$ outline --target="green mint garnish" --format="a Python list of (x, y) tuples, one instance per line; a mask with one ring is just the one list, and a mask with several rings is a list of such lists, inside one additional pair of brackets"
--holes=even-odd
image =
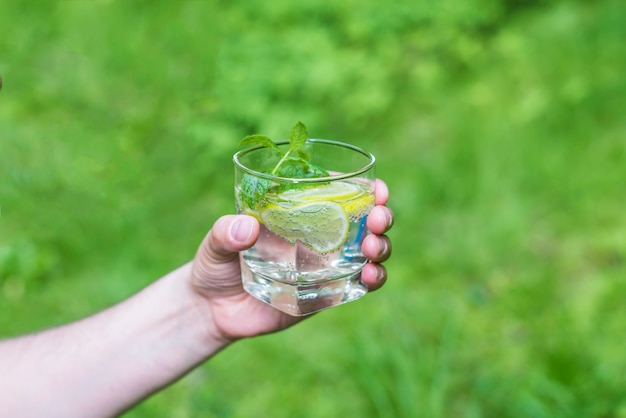
[(307, 130), (305, 126), (302, 122), (297, 122), (292, 129), (290, 133), (290, 152), (297, 152), (301, 150), (304, 146), (308, 138), (308, 134)]
[[(275, 150), (278, 154), (280, 158), (278, 162), (268, 174), (280, 177), (297, 178), (315, 178), (328, 176), (329, 174), (327, 170), (308, 161), (309, 158), (303, 149), (308, 138), (308, 133), (305, 125), (301, 122), (297, 122), (290, 132), (289, 143), (289, 149), (284, 153), (269, 137), (262, 135), (249, 135), (241, 140), (239, 147), (257, 145)], [(241, 191), (244, 202), (251, 208), (255, 208), (258, 203), (262, 201), (265, 195), (271, 186), (271, 181), (245, 174), (241, 181)], [(303, 187), (297, 183), (296, 182), (280, 189)]]
[(262, 201), (264, 197), (271, 185), (271, 181), (269, 180), (260, 178), (245, 174), (242, 179), (241, 184), (241, 194), (244, 201), (250, 208), (254, 208), (258, 202)]
[[(289, 159), (296, 162), (301, 165), (304, 171), (305, 166), (307, 163), (306, 159), (302, 158), (303, 153), (300, 152), (309, 137), (305, 125), (301, 122), (297, 122), (290, 132), (290, 139), (289, 137), (290, 146), (289, 150), (284, 154), (282, 156), (280, 160), (271, 172), (271, 174), (283, 176), (284, 175), (278, 174), (281, 166)], [(301, 175), (296, 178), (303, 178)], [(292, 177), (291, 175), (284, 177)]]
[(277, 145), (268, 137), (263, 135), (248, 135), (241, 140), (239, 146), (240, 147), (255, 145), (260, 145), (264, 147), (271, 148), (281, 152)]

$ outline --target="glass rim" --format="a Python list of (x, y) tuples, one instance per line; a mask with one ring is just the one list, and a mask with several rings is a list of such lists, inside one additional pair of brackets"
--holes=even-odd
[[(265, 147), (262, 146), (254, 146), (237, 151), (233, 156), (233, 161), (238, 168), (249, 174), (260, 178), (282, 182), (301, 183), (312, 183), (325, 182), (350, 178), (366, 172), (374, 167), (376, 160), (375, 156), (371, 153), (357, 146), (339, 141), (324, 139), (309, 138), (306, 143), (317, 143), (343, 147), (359, 153), (369, 159), (368, 163), (364, 166), (351, 172), (335, 174), (323, 177), (307, 178), (303, 178), (283, 177), (257, 171), (245, 166), (240, 160), (240, 156)], [(276, 142), (278, 146), (289, 144), (289, 140), (281, 140)]]

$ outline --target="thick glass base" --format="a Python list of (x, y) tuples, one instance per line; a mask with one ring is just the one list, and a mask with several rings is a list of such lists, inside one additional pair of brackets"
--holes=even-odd
[(355, 300), (366, 294), (369, 289), (360, 281), (361, 273), (359, 272), (337, 279), (307, 283), (288, 283), (271, 279), (251, 271), (242, 262), (242, 277), (244, 289), (253, 296), (281, 311), (294, 316), (303, 316)]

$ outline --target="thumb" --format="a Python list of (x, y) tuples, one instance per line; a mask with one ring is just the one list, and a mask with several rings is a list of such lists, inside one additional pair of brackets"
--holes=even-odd
[(230, 261), (237, 256), (237, 252), (250, 248), (257, 240), (259, 233), (259, 224), (255, 218), (245, 215), (226, 215), (219, 218), (208, 233), (200, 249), (202, 258), (214, 263), (222, 263)]
[(193, 286), (203, 295), (220, 296), (241, 293), (242, 288), (238, 252), (250, 248), (256, 241), (259, 235), (260, 227), (258, 221), (253, 217), (245, 215), (225, 215), (218, 219), (206, 236), (199, 248), (193, 262), (192, 277)]

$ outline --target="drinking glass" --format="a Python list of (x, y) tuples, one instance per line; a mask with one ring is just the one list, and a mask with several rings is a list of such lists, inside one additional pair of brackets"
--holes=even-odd
[[(329, 174), (323, 177), (312, 178), (280, 177), (270, 174), (280, 159), (280, 154), (270, 148), (257, 146), (239, 151), (233, 157), (235, 168), (235, 192), (237, 213), (255, 216), (261, 227), (259, 238), (253, 247), (240, 253), (243, 286), (248, 293), (282, 311), (295, 316), (305, 315), (355, 300), (367, 293), (367, 288), (361, 281), (361, 271), (367, 260), (360, 248), (366, 233), (366, 217), (375, 204), (375, 156), (356, 146), (332, 140), (309, 139), (300, 153), (312, 164), (326, 169)], [(289, 141), (277, 142), (279, 148), (286, 151), (289, 147)]]

